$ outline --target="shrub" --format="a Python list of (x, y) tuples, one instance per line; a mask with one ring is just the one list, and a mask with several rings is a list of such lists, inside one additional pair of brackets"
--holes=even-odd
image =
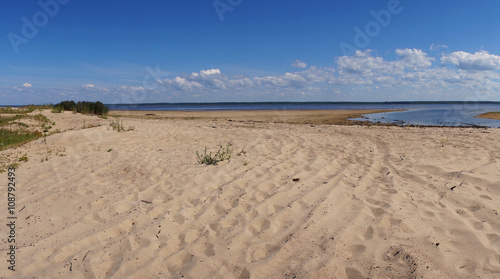
[(64, 110), (65, 109), (61, 106), (56, 106), (52, 108), (51, 111), (53, 113), (62, 113)]
[(58, 104), (54, 105), (54, 108), (58, 107), (63, 109), (65, 111), (74, 111), (76, 108), (76, 103), (73, 101), (64, 101)]
[(226, 148), (224, 150), (222, 145), (220, 145), (219, 149), (213, 156), (212, 153), (213, 152), (207, 153), (207, 149), (205, 146), (204, 152), (201, 156), (197, 150), (196, 153), (197, 157), (200, 164), (213, 165), (217, 165), (217, 163), (225, 160), (229, 160), (230, 159), (232, 154), (232, 150), (230, 148), (231, 144), (228, 144)]
[(53, 106), (53, 112), (58, 112), (62, 109), (66, 111), (75, 111), (79, 113), (86, 114), (90, 114), (103, 115), (109, 113), (109, 108), (102, 103), (98, 101), (97, 102), (93, 102), (79, 101), (77, 104), (73, 101), (64, 101), (60, 103)]

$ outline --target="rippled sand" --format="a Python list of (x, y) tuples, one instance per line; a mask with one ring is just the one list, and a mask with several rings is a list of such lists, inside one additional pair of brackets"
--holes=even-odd
[[(18, 265), (15, 274), (8, 270), (4, 261), (0, 276), (12, 278), (370, 278), (494, 278), (500, 276), (500, 151), (499, 129), (417, 128), (345, 126), (254, 122), (249, 119), (154, 119), (123, 118), (123, 126), (134, 130), (119, 133), (111, 128), (108, 120), (88, 116), (46, 113), (61, 129), (76, 128), (47, 137), (47, 146), (39, 140), (20, 148), (1, 153), (29, 153), (30, 160), (17, 170), (19, 208), (26, 206), (18, 215)], [(197, 164), (196, 153), (207, 147), (212, 151), (231, 142), (234, 154), (230, 161), (211, 166)], [(87, 125), (101, 123), (100, 127), (81, 129), (83, 117)], [(0, 176), (1, 186), (8, 180), (4, 172)], [(6, 210), (1, 210), (0, 217), (6, 221)], [(1, 249), (5, 250), (7, 243), (3, 237)]]

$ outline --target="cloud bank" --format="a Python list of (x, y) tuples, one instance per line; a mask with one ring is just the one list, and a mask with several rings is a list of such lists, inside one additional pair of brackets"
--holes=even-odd
[[(336, 100), (353, 101), (426, 100), (444, 99), (451, 100), (462, 100), (472, 95), (489, 100), (500, 100), (500, 56), (484, 51), (472, 53), (461, 51), (431, 55), (419, 49), (396, 49), (393, 53), (393, 59), (387, 59), (378, 55), (373, 50), (357, 51), (351, 56), (336, 57), (330, 67), (309, 66), (298, 59), (290, 64), (298, 70), (274, 75), (251, 76), (242, 74), (227, 74), (219, 68), (204, 69), (197, 72), (163, 76), (149, 76), (151, 71), (145, 71), (146, 78), (138, 78), (149, 82), (147, 87), (144, 82), (135, 86), (120, 86), (110, 87), (87, 84), (80, 85), (76, 88), (47, 89), (44, 94), (50, 94), (51, 89), (59, 102), (61, 95), (72, 96), (76, 99), (96, 99), (111, 103), (178, 102), (217, 101), (267, 101), (278, 100), (299, 101)], [(17, 92), (30, 92), (34, 90), (28, 82), (19, 87), (11, 88)]]

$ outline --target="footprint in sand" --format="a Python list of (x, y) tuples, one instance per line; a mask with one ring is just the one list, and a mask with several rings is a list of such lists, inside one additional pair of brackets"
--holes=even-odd
[(372, 226), (369, 226), (366, 230), (363, 236), (365, 240), (371, 240), (373, 238), (374, 230)]
[(374, 217), (378, 217), (382, 216), (385, 212), (385, 210), (381, 208), (369, 207), (372, 212), (372, 215), (373, 213)]
[(484, 269), (489, 271), (493, 273), (500, 273), (500, 255), (497, 254), (489, 258), (484, 264)]
[(358, 256), (362, 254), (362, 253), (366, 251), (366, 246), (361, 244), (357, 244), (352, 246), (351, 245), (350, 251), (353, 257), (354, 256)]
[(264, 245), (259, 245), (256, 250), (252, 253), (253, 259), (258, 261), (276, 252), (279, 248), (280, 247), (268, 244), (262, 244)]
[(500, 236), (497, 234), (488, 234), (486, 235), (491, 245), (494, 246), (500, 243)]
[(170, 273), (174, 273), (178, 270), (185, 266), (191, 261), (193, 260), (193, 257), (189, 253), (185, 251), (181, 251), (181, 252), (176, 253), (169, 258), (167, 260), (167, 268)]
[(185, 218), (181, 215), (177, 213), (174, 213), (173, 215), (173, 219), (176, 223), (183, 224), (185, 220)]
[(487, 200), (491, 200), (493, 199), (489, 196), (485, 195), (481, 195), (480, 198), (487, 199)]
[(364, 276), (363, 275), (360, 271), (356, 270), (358, 269), (351, 268), (346, 268), (346, 275), (347, 279), (364, 279), (368, 277)]

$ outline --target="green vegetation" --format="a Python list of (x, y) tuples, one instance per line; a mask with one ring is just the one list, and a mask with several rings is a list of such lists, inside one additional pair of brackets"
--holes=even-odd
[(15, 109), (11, 107), (2, 107), (4, 108), (0, 108), (0, 114), (17, 114), (25, 112), (26, 111), (18, 110), (20, 109)]
[(62, 113), (64, 110), (65, 109), (61, 106), (56, 106), (52, 108), (51, 111), (53, 113)]
[(9, 149), (7, 148), (16, 147), (33, 140), (37, 139), (43, 135), (39, 132), (35, 131), (35, 132), (13, 130), (0, 128), (0, 150)]
[(28, 156), (26, 155), (28, 154), (24, 154), (23, 156), (19, 158), (19, 162), (23, 161), (24, 162), (28, 162), (29, 160)]
[(50, 109), (54, 106), (52, 104), (48, 104), (38, 105), (30, 104), (32, 105), (27, 105), (22, 107), (22, 109), (27, 111), (28, 112), (32, 112), (36, 110), (43, 111), (41, 110)]
[(71, 111), (84, 114), (88, 114), (103, 115), (109, 113), (109, 108), (102, 103), (98, 101), (97, 102), (93, 102), (79, 101), (77, 104), (73, 101), (64, 101), (53, 106), (52, 112), (57, 113), (64, 111)]
[(110, 126), (114, 129), (112, 130), (117, 130), (119, 132), (124, 132), (125, 130), (122, 123), (121, 124), (119, 118), (116, 122), (112, 121), (110, 122)]
[(220, 145), (219, 149), (216, 153), (212, 155), (212, 152), (207, 153), (207, 149), (205, 146), (204, 153), (200, 155), (198, 151), (197, 150), (196, 153), (197, 157), (200, 164), (213, 165), (217, 165), (217, 163), (226, 160), (230, 160), (232, 154), (232, 150), (230, 148), (231, 144), (228, 144), (226, 148), (224, 150), (222, 145)]
[(30, 113), (36, 110), (42, 111), (42, 110), (46, 109), (50, 109), (53, 107), (52, 104), (45, 104), (43, 105), (27, 105), (22, 107), (14, 108), (10, 107), (6, 107), (0, 108), (0, 114), (23, 114)]
[(118, 132), (122, 132), (131, 131), (135, 130), (135, 127), (131, 126), (129, 126), (126, 130), (123, 125), (123, 121), (120, 121), (120, 120), (118, 117), (115, 123), (115, 121), (112, 121), (111, 120), (110, 125), (113, 129), (113, 130), (117, 130)]
[[(8, 115), (0, 116), (0, 150), (4, 150), (12, 147), (16, 147), (41, 137), (48, 132), (55, 123), (42, 114), (28, 115), (27, 113), (41, 108), (43, 109), (47, 106), (37, 106), (31, 105), (19, 109), (5, 108), (0, 108), (0, 114), (3, 113)], [(31, 119), (41, 124), (40, 126), (44, 134), (42, 134), (39, 130), (31, 129), (29, 125), (20, 121), (22, 119)]]

